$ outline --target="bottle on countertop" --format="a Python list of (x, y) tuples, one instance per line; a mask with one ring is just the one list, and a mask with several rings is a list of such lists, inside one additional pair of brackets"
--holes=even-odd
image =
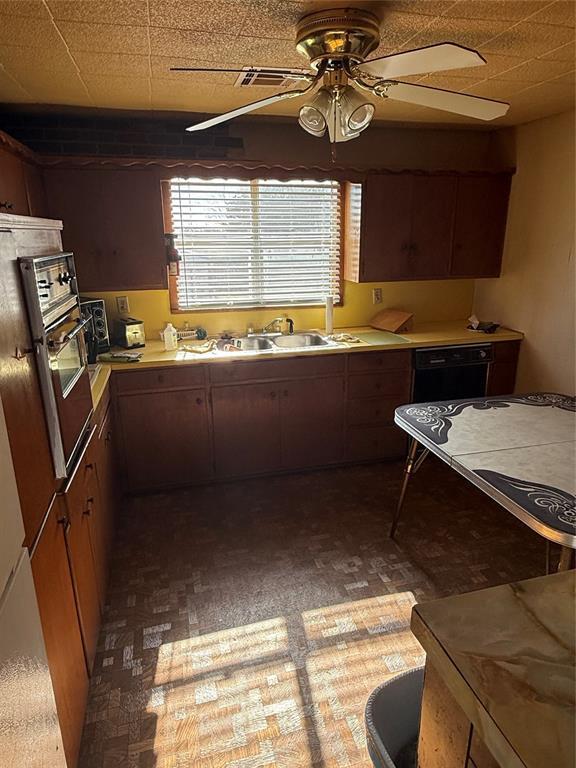
[(163, 333), (164, 346), (166, 351), (176, 350), (178, 345), (178, 337), (176, 328), (171, 323), (167, 323)]

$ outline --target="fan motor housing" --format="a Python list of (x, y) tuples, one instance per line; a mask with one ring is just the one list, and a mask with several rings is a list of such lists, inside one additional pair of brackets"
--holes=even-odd
[(369, 11), (357, 9), (336, 9), (316, 12), (304, 16), (298, 23), (296, 37), (296, 49), (307, 58), (316, 69), (321, 62), (346, 58), (356, 63), (360, 62), (380, 44), (380, 25), (377, 17)]

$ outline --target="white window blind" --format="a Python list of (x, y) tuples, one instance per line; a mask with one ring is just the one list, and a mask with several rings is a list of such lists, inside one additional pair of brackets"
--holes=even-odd
[(340, 293), (341, 209), (340, 183), (334, 181), (292, 180), (174, 179), (170, 183), (171, 214), (175, 244), (181, 257), (177, 288), (178, 306), (182, 309), (301, 305), (321, 304), (329, 294), (338, 302)]

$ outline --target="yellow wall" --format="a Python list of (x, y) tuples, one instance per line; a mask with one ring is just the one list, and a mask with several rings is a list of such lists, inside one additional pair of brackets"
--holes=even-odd
[[(447, 280), (443, 281), (430, 281), (372, 284), (345, 283), (343, 306), (335, 308), (334, 327), (351, 327), (367, 325), (371, 317), (383, 308), (401, 308), (414, 313), (416, 322), (451, 320), (466, 318), (471, 312), (474, 284), (472, 280)], [(170, 310), (168, 291), (150, 291), (104, 292), (97, 295), (105, 299), (109, 318), (117, 317), (115, 296), (128, 295), (131, 315), (144, 321), (148, 338), (157, 338), (159, 330), (169, 321), (180, 327), (187, 320), (192, 327), (200, 325), (206, 328), (209, 334), (218, 334), (224, 331), (243, 331), (250, 322), (258, 329), (276, 316), (285, 315), (293, 318), (298, 329), (322, 328), (324, 324), (324, 308), (296, 308), (198, 312), (172, 314)], [(382, 287), (383, 303), (378, 305), (372, 304), (372, 291), (373, 287)]]
[(574, 173), (575, 161), (574, 138), (574, 111), (533, 122), (518, 128), (516, 138), (516, 174), (513, 178), (502, 273), (499, 279), (477, 281), (474, 302), (475, 311), (481, 319), (493, 320), (524, 332), (525, 338), (521, 350), (516, 388), (520, 392), (544, 390), (575, 394), (575, 297), (574, 228), (575, 206)]

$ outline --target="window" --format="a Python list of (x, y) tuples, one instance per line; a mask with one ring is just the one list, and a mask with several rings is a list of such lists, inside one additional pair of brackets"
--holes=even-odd
[(180, 310), (323, 304), (326, 295), (332, 295), (336, 303), (340, 297), (340, 271), (341, 197), (340, 184), (335, 181), (291, 180), (174, 179), (170, 183), (172, 229), (181, 260), (174, 293)]

